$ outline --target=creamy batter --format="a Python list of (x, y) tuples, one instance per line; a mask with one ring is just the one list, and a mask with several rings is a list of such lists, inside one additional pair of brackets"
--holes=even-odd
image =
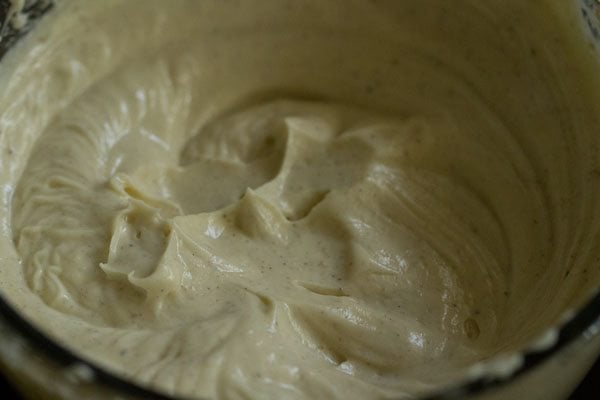
[(134, 381), (171, 394), (219, 399), (265, 398), (296, 399), (373, 399), (414, 395), (452, 382), (470, 365), (500, 353), (519, 350), (558, 321), (566, 310), (581, 305), (600, 280), (600, 160), (600, 68), (580, 29), (574, 5), (564, 1), (479, 0), (327, 1), (140, 1), (109, 0), (92, 2), (62, 1), (3, 62), (0, 74), (0, 181), (2, 192), (0, 255), (1, 293), (43, 330), (82, 355)]

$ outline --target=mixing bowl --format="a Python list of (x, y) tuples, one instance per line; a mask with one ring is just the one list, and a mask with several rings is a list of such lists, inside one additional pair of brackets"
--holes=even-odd
[[(422, 400), (479, 399), (566, 399), (600, 354), (600, 292), (582, 308), (565, 315), (559, 327), (546, 333), (521, 353), (504, 355), (474, 366), (470, 369), (468, 377), (448, 388), (421, 398)], [(44, 398), (71, 399), (171, 399), (170, 397), (136, 385), (117, 376), (74, 353), (52, 340), (28, 321), (8, 302), (0, 296), (0, 362), (5, 373), (26, 397), (36, 399)], [(35, 29), (36, 22), (52, 11), (53, 5), (51, 1), (25, 1), (23, 5), (18, 1), (0, 0), (0, 37), (0, 57), (11, 50), (30, 30)], [(593, 0), (572, 0), (581, 12), (582, 39), (595, 47), (600, 58), (600, 2)], [(14, 18), (15, 7), (22, 7), (22, 14), (18, 19)]]

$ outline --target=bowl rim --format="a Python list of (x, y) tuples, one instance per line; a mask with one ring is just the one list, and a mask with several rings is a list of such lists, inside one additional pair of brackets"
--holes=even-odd
[[(557, 329), (557, 336), (551, 345), (543, 347), (530, 347), (523, 350), (504, 354), (511, 356), (519, 356), (522, 362), (509, 373), (501, 376), (485, 373), (475, 377), (467, 377), (451, 385), (414, 397), (414, 400), (459, 400), (469, 396), (477, 396), (507, 385), (524, 375), (537, 369), (554, 355), (579, 340), (590, 341), (600, 335), (600, 290), (596, 290), (590, 300), (581, 308), (566, 320), (549, 329)], [(105, 387), (116, 394), (152, 400), (184, 400), (186, 397), (172, 396), (152, 388), (143, 386), (131, 380), (123, 378), (50, 338), (25, 317), (6, 299), (0, 291), (0, 323), (12, 330), (12, 334), (18, 333), (31, 349), (63, 368), (69, 368), (75, 366), (85, 366), (91, 373), (90, 383)], [(0, 50), (0, 60), (6, 51), (32, 28), (34, 22), (52, 8), (52, 2), (47, 3), (41, 8), (34, 2), (28, 6), (32, 18), (21, 32), (9, 32), (8, 39)], [(582, 11), (585, 22), (591, 24), (587, 10), (582, 6)], [(494, 362), (494, 357), (480, 362), (484, 365)], [(584, 0), (579, 0), (580, 3), (586, 4)]]
[[(485, 375), (464, 379), (455, 384), (415, 397), (414, 400), (458, 400), (470, 396), (480, 395), (508, 384), (525, 374), (533, 371), (554, 355), (580, 339), (589, 341), (600, 335), (600, 291), (596, 291), (591, 300), (568, 320), (558, 327), (558, 335), (556, 340), (550, 345), (545, 348), (529, 348), (522, 351), (508, 354), (521, 356), (523, 362), (510, 373), (502, 376)], [(83, 366), (88, 368), (91, 373), (90, 383), (103, 385), (117, 394), (153, 400), (184, 400), (186, 397), (172, 396), (152, 388), (145, 387), (133, 381), (120, 377), (95, 363), (69, 349), (65, 346), (54, 340), (37, 328), (23, 316), (0, 294), (0, 321), (7, 325), (20, 335), (32, 349), (44, 355), (49, 361), (54, 362), (66, 369), (76, 366)], [(493, 362), (493, 358), (482, 362), (482, 364)]]

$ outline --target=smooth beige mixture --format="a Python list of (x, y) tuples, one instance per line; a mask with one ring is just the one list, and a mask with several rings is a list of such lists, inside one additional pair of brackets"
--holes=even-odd
[(1, 191), (0, 284), (3, 295), (44, 330), (88, 358), (131, 379), (166, 393), (215, 399), (375, 399), (417, 394), (452, 382), (469, 365), (499, 353), (521, 349), (555, 323), (567, 309), (580, 305), (599, 284), (600, 234), (600, 75), (593, 48), (584, 39), (574, 3), (561, 0), (264, 1), (105, 0), (61, 2), (2, 63), (0, 71), (0, 187)]

